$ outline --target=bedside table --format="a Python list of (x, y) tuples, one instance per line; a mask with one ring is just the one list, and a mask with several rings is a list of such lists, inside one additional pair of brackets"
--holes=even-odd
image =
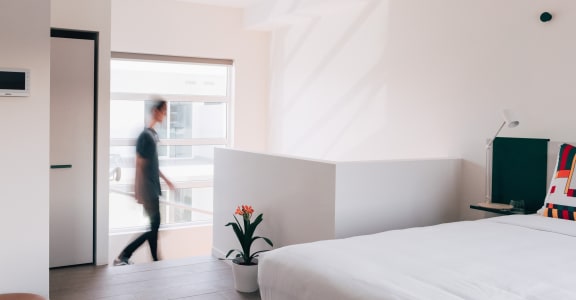
[(505, 215), (524, 214), (531, 214), (536, 212), (522, 210), (514, 209), (504, 209), (494, 208), (483, 206), (479, 203), (478, 204), (470, 205), (470, 208), (473, 209), (489, 212), (499, 214)]

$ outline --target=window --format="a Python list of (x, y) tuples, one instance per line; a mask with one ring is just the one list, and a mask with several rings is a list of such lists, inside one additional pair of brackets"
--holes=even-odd
[(212, 222), (213, 151), (215, 147), (229, 147), (231, 132), (230, 112), (231, 100), (231, 61), (120, 53), (113, 53), (111, 63), (110, 143), (110, 230), (115, 231), (133, 227), (146, 226), (149, 222), (143, 209), (134, 199), (135, 144), (137, 136), (147, 126), (151, 108), (150, 100), (157, 95), (168, 101), (167, 116), (162, 124), (157, 124), (155, 128), (160, 136), (158, 148), (161, 171), (175, 183), (177, 189), (170, 191), (163, 184), (161, 202), (162, 225), (179, 225)]

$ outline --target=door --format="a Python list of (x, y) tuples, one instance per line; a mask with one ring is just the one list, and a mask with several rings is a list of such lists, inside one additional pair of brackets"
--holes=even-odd
[(50, 115), (50, 267), (57, 267), (90, 263), (94, 262), (94, 137), (95, 71), (95, 40), (61, 37), (54, 37), (54, 31), (51, 40), (51, 84)]

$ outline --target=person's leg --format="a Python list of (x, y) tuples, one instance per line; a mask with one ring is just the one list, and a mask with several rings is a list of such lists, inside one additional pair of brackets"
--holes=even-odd
[(142, 234), (132, 242), (124, 248), (124, 249), (119, 256), (119, 258), (123, 258), (128, 259), (132, 256), (133, 252), (137, 250), (145, 241), (149, 239), (150, 231), (149, 231)]
[(159, 210), (159, 202), (158, 200), (152, 201), (152, 203), (158, 203), (152, 206), (148, 205), (144, 205), (144, 208), (150, 219), (151, 225), (151, 229), (145, 232), (139, 236), (133, 241), (125, 247), (118, 257), (114, 262), (115, 265), (119, 265), (130, 264), (129, 259), (138, 248), (145, 242), (150, 240), (151, 230), (152, 232), (154, 227), (153, 222), (152, 213)]
[(161, 221), (159, 209), (154, 212), (151, 212), (150, 216), (151, 226), (150, 231), (148, 235), (148, 240), (152, 257), (154, 261), (158, 261), (159, 260), (157, 252), (158, 242), (158, 233)]
[(148, 215), (150, 219), (150, 230), (142, 234), (132, 242), (128, 245), (127, 245), (114, 262), (115, 265), (129, 264), (129, 259), (132, 255), (145, 241), (149, 241), (150, 250), (154, 261), (158, 261), (157, 248), (158, 230), (161, 222), (159, 208), (159, 198), (157, 198), (149, 204), (143, 206)]
[(115, 266), (128, 265), (133, 263), (129, 260), (135, 250), (141, 245), (148, 239), (149, 232), (145, 232), (127, 246), (124, 249), (114, 261), (113, 263)]

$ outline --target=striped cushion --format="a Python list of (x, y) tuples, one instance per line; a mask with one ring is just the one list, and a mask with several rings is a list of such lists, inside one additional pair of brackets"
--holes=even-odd
[(544, 205), (538, 213), (548, 217), (571, 220), (575, 220), (576, 202), (576, 176), (575, 172), (576, 162), (576, 147), (569, 144), (562, 144), (559, 151), (554, 174), (551, 181)]
[(571, 206), (558, 205), (550, 203), (547, 203), (543, 209), (542, 213), (543, 215), (548, 217), (565, 219), (570, 220), (575, 220), (576, 218), (576, 208)]

